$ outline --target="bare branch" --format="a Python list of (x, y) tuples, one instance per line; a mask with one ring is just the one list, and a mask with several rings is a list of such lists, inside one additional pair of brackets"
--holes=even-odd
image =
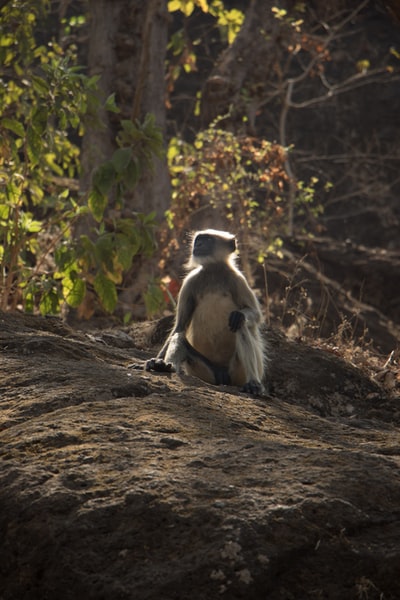
[(368, 4), (370, 0), (365, 0), (348, 15), (336, 26), (334, 27), (335, 33), (339, 31), (344, 28), (345, 25), (355, 18), (358, 13)]
[[(331, 99), (335, 96), (378, 82), (382, 82), (383, 77), (378, 77), (387, 74), (387, 70), (384, 68), (380, 68), (367, 73), (358, 73), (335, 85), (330, 85), (325, 78), (325, 87), (328, 87), (328, 93), (302, 102), (291, 102), (290, 107), (299, 109), (317, 105)], [(399, 75), (391, 76), (390, 81), (400, 79), (400, 73)]]
[[(386, 81), (385, 75), (389, 74), (386, 68), (374, 69), (367, 73), (357, 73), (338, 83), (331, 85), (323, 72), (319, 75), (322, 85), (328, 89), (327, 93), (301, 102), (292, 101), (296, 85), (307, 79), (313, 70), (320, 61), (324, 51), (328, 49), (332, 42), (339, 37), (340, 33), (356, 16), (368, 4), (369, 0), (363, 0), (357, 7), (348, 14), (336, 26), (330, 26), (324, 22), (323, 27), (328, 32), (326, 37), (321, 43), (322, 49), (313, 56), (307, 65), (303, 67), (303, 72), (298, 75), (283, 82), (274, 95), (279, 92), (283, 95), (279, 126), (280, 143), (285, 149), (285, 169), (289, 182), (289, 204), (288, 231), (289, 235), (293, 235), (294, 219), (294, 208), (297, 190), (296, 178), (292, 168), (287, 147), (287, 139), (286, 126), (288, 114), (291, 108), (298, 109), (312, 107), (332, 99), (335, 96), (378, 82)], [(400, 74), (390, 77), (391, 81), (400, 78)]]
[(292, 170), (287, 147), (286, 136), (286, 122), (288, 110), (291, 105), (291, 97), (294, 84), (294, 80), (289, 80), (283, 105), (280, 117), (280, 124), (279, 128), (280, 132), (280, 144), (285, 150), (285, 158), (284, 167), (288, 177), (289, 185), (289, 203), (288, 226), (288, 235), (293, 236), (294, 214), (294, 206), (296, 194), (296, 179)]

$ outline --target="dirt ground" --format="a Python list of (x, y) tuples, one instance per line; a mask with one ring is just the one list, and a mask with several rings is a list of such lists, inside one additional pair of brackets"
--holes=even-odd
[(265, 331), (270, 346), (269, 395), (260, 399), (245, 396), (233, 388), (217, 388), (185, 376), (146, 373), (134, 367), (153, 354), (166, 331), (167, 322), (141, 324), (126, 330), (78, 332), (53, 318), (0, 314), (0, 373), (1, 401), (0, 424), (0, 600), (208, 600), (212, 599), (281, 600), (399, 600), (400, 594), (400, 403), (396, 365), (383, 368), (374, 379), (333, 353), (288, 340), (275, 330)]

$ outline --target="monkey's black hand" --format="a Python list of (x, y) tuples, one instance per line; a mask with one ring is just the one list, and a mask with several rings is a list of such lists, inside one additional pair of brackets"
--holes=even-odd
[(245, 315), (240, 311), (232, 311), (229, 317), (229, 327), (232, 332), (235, 332), (239, 330), (243, 324), (245, 320)]
[(163, 359), (159, 358), (153, 358), (149, 360), (148, 360), (145, 365), (145, 370), (147, 371), (164, 372), (171, 373), (175, 371), (174, 366), (170, 363), (166, 363)]

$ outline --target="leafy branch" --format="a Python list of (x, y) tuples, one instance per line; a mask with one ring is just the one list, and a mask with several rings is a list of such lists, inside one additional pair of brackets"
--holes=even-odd
[[(3, 84), (0, 89), (0, 306), (2, 310), (19, 308), (44, 314), (61, 312), (62, 306), (79, 307), (93, 289), (104, 310), (114, 312), (118, 298), (118, 288), (138, 252), (151, 253), (154, 248), (154, 215), (131, 214), (129, 218), (122, 218), (116, 209), (111, 219), (110, 207), (123, 207), (124, 193), (134, 188), (141, 176), (152, 167), (152, 158), (162, 153), (162, 139), (153, 117), (148, 114), (143, 122), (123, 120), (117, 141), (119, 146), (111, 158), (99, 167), (94, 175), (92, 188), (86, 197), (79, 197), (77, 183), (80, 170), (80, 150), (70, 139), (72, 131), (80, 137), (83, 133), (83, 118), (90, 111), (95, 114), (99, 108), (97, 89), (98, 77), (85, 77), (75, 62), (74, 52), (62, 49), (54, 40), (38, 47), (35, 38), (37, 19), (46, 17), (45, 2), (8, 4), (1, 9), (1, 31), (0, 60)], [(98, 226), (89, 236), (74, 237), (74, 225), (81, 216), (90, 212)], [(106, 101), (106, 109), (118, 112), (113, 96)]]

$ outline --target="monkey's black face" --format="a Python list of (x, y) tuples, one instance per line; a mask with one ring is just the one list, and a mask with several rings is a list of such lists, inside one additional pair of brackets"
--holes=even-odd
[(194, 240), (193, 251), (193, 256), (208, 256), (214, 254), (216, 238), (208, 234), (198, 234)]
[(229, 239), (206, 233), (200, 233), (195, 237), (193, 247), (193, 256), (198, 257), (217, 256), (219, 250), (228, 255), (235, 252), (236, 246), (234, 238)]

